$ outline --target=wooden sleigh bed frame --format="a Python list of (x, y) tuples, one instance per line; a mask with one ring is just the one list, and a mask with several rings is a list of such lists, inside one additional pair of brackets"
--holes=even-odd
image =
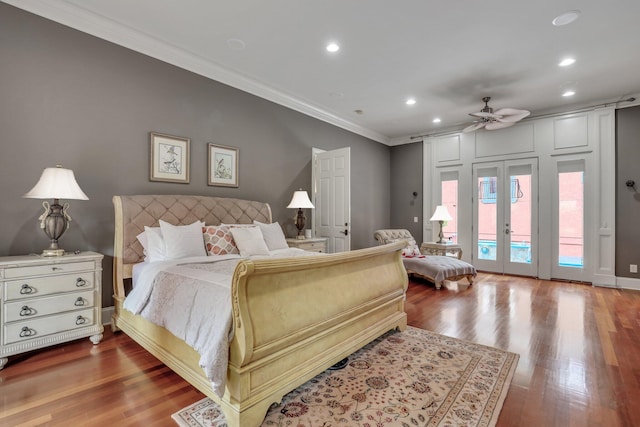
[(230, 345), (226, 389), (222, 399), (216, 395), (198, 362), (200, 357), (195, 350), (166, 330), (122, 308), (134, 264), (143, 260), (142, 248), (136, 237), (146, 226), (157, 226), (160, 218), (175, 225), (189, 224), (200, 219), (208, 225), (231, 223), (272, 222), (269, 204), (244, 200), (201, 196), (135, 195), (113, 197), (115, 212), (114, 266), (114, 314), (112, 320), (113, 331), (121, 330), (195, 387), (220, 405), (230, 427), (260, 426), (271, 404), (281, 401), (284, 395), (389, 330), (406, 328), (404, 305), (407, 277), (401, 258), (403, 242), (343, 253), (293, 258), (243, 260), (238, 264), (232, 279), (232, 311), (234, 335)]

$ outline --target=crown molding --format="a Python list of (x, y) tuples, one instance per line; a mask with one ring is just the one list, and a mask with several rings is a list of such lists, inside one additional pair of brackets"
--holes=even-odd
[(334, 114), (271, 87), (192, 53), (150, 36), (144, 33), (63, 1), (39, 0), (2, 0), (3, 2), (53, 21), (176, 66), (222, 83), (328, 123), (383, 144), (389, 146), (389, 137), (344, 119)]

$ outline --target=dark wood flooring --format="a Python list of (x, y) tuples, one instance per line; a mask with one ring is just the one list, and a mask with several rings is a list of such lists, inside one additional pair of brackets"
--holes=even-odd
[[(406, 304), (409, 324), (450, 336), (520, 353), (520, 360), (497, 426), (640, 426), (640, 292), (592, 287), (588, 285), (554, 282), (481, 273), (472, 287), (460, 291), (454, 285), (448, 289), (435, 290), (434, 286), (418, 279), (410, 281)], [(103, 341), (95, 347), (86, 339), (13, 357), (0, 373), (0, 426), (175, 426), (169, 415), (181, 408), (202, 398), (201, 394), (123, 334), (106, 331)]]

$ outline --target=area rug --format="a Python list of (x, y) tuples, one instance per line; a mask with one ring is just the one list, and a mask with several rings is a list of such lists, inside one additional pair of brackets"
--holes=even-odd
[[(321, 427), (353, 426), (364, 427), (415, 426), (495, 426), (519, 358), (517, 354), (441, 335), (409, 326), (405, 332), (388, 332), (350, 356), (348, 363), (343, 369), (325, 371), (285, 396), (280, 404), (271, 405), (262, 426)], [(185, 427), (226, 427), (224, 416), (218, 406), (206, 398), (172, 415), (177, 424)]]

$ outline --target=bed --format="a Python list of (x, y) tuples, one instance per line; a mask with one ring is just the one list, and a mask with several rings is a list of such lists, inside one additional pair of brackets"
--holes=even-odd
[(266, 203), (236, 199), (201, 196), (159, 195), (113, 196), (115, 215), (114, 260), (114, 312), (111, 328), (125, 333), (195, 387), (220, 405), (230, 426), (252, 427), (260, 425), (270, 405), (281, 400), (284, 395), (389, 330), (406, 328), (404, 301), (407, 284), (407, 275), (401, 258), (402, 242), (343, 253), (279, 259), (242, 259), (233, 272), (230, 297), (233, 337), (229, 344), (226, 385), (222, 396), (215, 394), (199, 363), (200, 355), (183, 341), (166, 330), (122, 307), (129, 290), (134, 266), (144, 259), (142, 247), (136, 237), (147, 226), (157, 226), (160, 220), (176, 225), (185, 225), (197, 220), (213, 225), (224, 223), (250, 223), (255, 220), (269, 224), (272, 220), (270, 208)]

